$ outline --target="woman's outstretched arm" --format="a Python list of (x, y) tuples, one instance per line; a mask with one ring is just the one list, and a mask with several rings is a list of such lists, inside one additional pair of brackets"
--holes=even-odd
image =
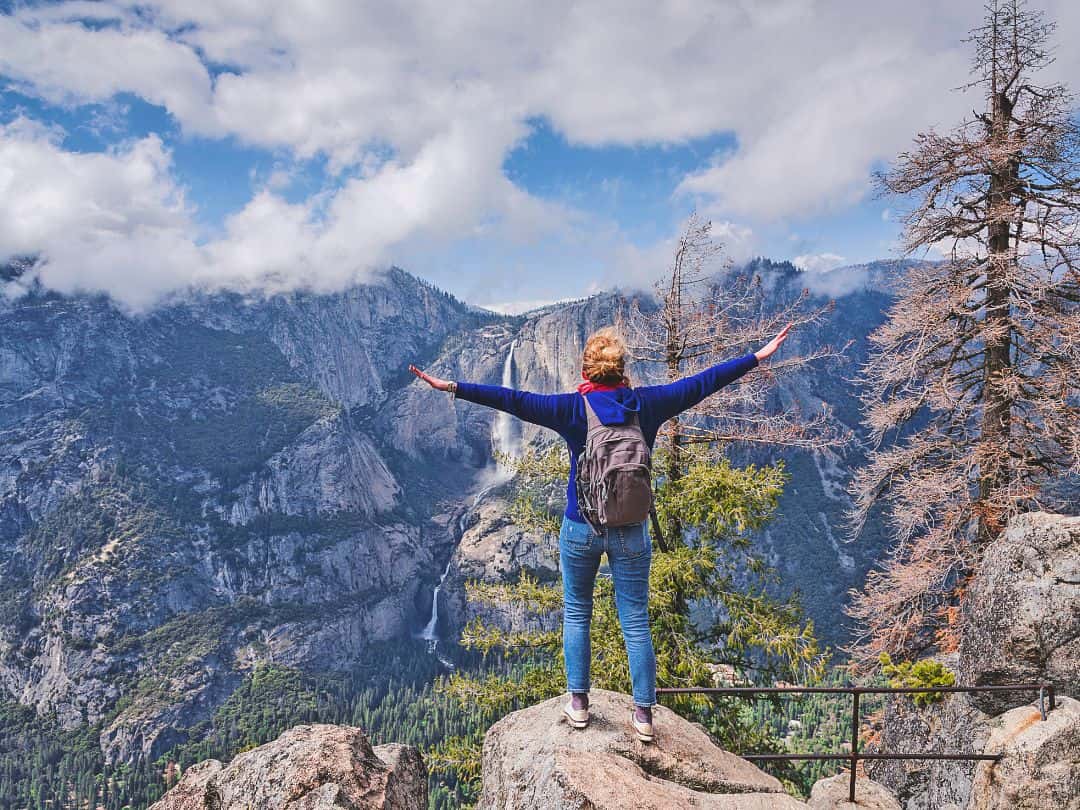
[(787, 338), (792, 325), (788, 324), (767, 344), (756, 352), (713, 366), (697, 374), (667, 384), (637, 389), (645, 397), (656, 411), (659, 421), (663, 422), (694, 406), (726, 385), (736, 380), (774, 354)]
[(576, 394), (547, 395), (521, 391), (504, 387), (443, 380), (432, 376), (410, 364), (409, 371), (439, 391), (453, 391), (457, 397), (506, 412), (525, 421), (558, 431), (563, 430), (573, 422)]

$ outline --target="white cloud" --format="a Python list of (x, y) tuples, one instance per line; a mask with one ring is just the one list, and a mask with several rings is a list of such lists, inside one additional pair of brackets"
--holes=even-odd
[(492, 221), (505, 233), (554, 228), (562, 222), (560, 209), (526, 197), (503, 176), (494, 157), (501, 153), (489, 141), (517, 137), (517, 127), (501, 130), (492, 122), (458, 123), (443, 135), (428, 142), (408, 165), (389, 161), (370, 177), (352, 177), (319, 209), (313, 204), (290, 204), (268, 191), (261, 192), (245, 209), (227, 220), (225, 238), (207, 246), (213, 263), (227, 283), (239, 282), (272, 290), (302, 285), (324, 290), (335, 289), (357, 280), (368, 268), (391, 261), (389, 249), (409, 239), (437, 243)]
[(712, 235), (723, 247), (723, 253), (729, 259), (735, 262), (747, 261), (755, 255), (757, 244), (753, 229), (745, 225), (729, 221), (713, 221), (712, 226)]
[[(276, 165), (265, 178), (264, 183), (265, 187), (273, 191), (281, 191), (290, 187), (296, 179), (297, 174), (295, 164), (291, 166)], [(256, 175), (253, 171), (252, 175), (253, 179), (257, 179)]]
[(825, 253), (801, 255), (792, 259), (792, 264), (804, 271), (801, 282), (814, 294), (833, 298), (838, 298), (866, 288), (871, 279), (869, 267), (863, 264), (845, 265), (845, 257), (832, 253)]
[(89, 28), (77, 22), (52, 22), (33, 20), (28, 24), (14, 17), (0, 14), (0, 73), (13, 79), (19, 87), (56, 103), (104, 102), (121, 92), (130, 92), (165, 108), (192, 130), (213, 134), (219, 131), (212, 123), (210, 78), (206, 68), (192, 49), (174, 41), (161, 31), (146, 29)]
[(108, 290), (134, 305), (146, 305), (200, 267), (199, 252), (191, 240), (193, 228), (183, 195), (170, 176), (170, 156), (156, 135), (148, 137), (106, 154), (74, 154), (59, 147), (55, 133), (22, 118), (0, 128), (0, 256), (42, 252), (46, 261), (37, 273), (46, 285), (61, 290)]
[[(467, 111), (494, 110), (518, 120), (545, 115), (574, 143), (674, 143), (720, 131), (736, 132), (741, 147), (724, 162), (688, 181), (686, 189), (713, 199), (730, 213), (790, 211), (847, 201), (860, 190), (870, 160), (890, 153), (895, 141), (941, 113), (963, 111), (965, 103), (942, 89), (942, 77), (959, 84), (966, 72), (966, 51), (958, 40), (982, 12), (977, 0), (941, 7), (927, 0), (902, 6), (793, 0), (717, 5), (596, 2), (572, 5), (520, 3), (488, 5), (419, 2), (404, 6), (336, 0), (309, 3), (161, 0), (146, 3), (58, 4), (0, 17), (0, 70), (50, 96), (100, 100), (124, 89), (166, 106), (189, 132), (230, 133), (253, 145), (294, 150), (301, 158), (324, 152), (340, 166), (361, 159), (372, 144), (388, 145), (407, 162), (426, 142)], [(77, 20), (88, 13), (113, 19), (113, 25), (92, 31)], [(227, 69), (212, 81), (203, 59)]]
[(799, 255), (792, 259), (792, 263), (800, 269), (812, 273), (826, 273), (839, 267), (846, 261), (845, 257), (832, 253), (827, 253)]
[[(655, 282), (669, 271), (678, 238), (685, 232), (685, 220), (678, 223), (666, 237), (643, 245), (634, 243), (625, 232), (616, 230), (602, 235), (591, 247), (595, 258), (590, 294), (604, 289), (651, 290)], [(726, 221), (712, 222), (712, 237), (721, 249), (709, 271), (721, 273), (729, 263), (745, 262), (757, 254), (758, 242), (753, 230), (746, 226)]]
[(331, 291), (363, 279), (373, 268), (389, 263), (391, 249), (409, 239), (437, 244), (481, 222), (512, 239), (561, 227), (566, 219), (560, 207), (527, 197), (501, 174), (490, 140), (518, 137), (516, 125), (501, 129), (486, 120), (462, 123), (427, 144), (408, 165), (390, 161), (369, 177), (352, 177), (333, 195), (292, 204), (269, 189), (260, 190), (245, 207), (225, 220), (223, 236), (203, 243), (173, 169), (170, 153), (154, 135), (105, 153), (74, 153), (62, 149), (59, 133), (23, 118), (0, 128), (0, 256), (40, 253), (43, 260), (35, 274), (48, 287), (64, 291), (105, 291), (134, 309), (150, 306), (168, 292), (191, 285), (273, 292), (301, 287)]
[(604, 287), (621, 287), (625, 289), (651, 290), (653, 284), (669, 268), (677, 236), (673, 235), (645, 246), (640, 246), (628, 241), (615, 244), (612, 251), (610, 263), (605, 267), (601, 276), (594, 280), (594, 292)]
[(946, 259), (956, 258), (961, 259), (973, 258), (986, 253), (986, 246), (981, 239), (974, 237), (969, 237), (961, 239), (952, 239), (940, 240), (931, 244), (926, 251), (928, 257), (933, 255), (935, 258)]
[(862, 200), (869, 189), (869, 175), (876, 162), (889, 159), (909, 143), (915, 128), (937, 120), (955, 120), (965, 111), (963, 97), (942, 92), (942, 76), (964, 77), (966, 54), (954, 51), (927, 54), (873, 37), (839, 53), (829, 61), (778, 81), (778, 92), (787, 102), (760, 130), (751, 127), (743, 131), (740, 149), (685, 179), (679, 190), (702, 198), (705, 209), (759, 219), (807, 218), (845, 208)]
[(532, 299), (513, 301), (501, 302), (486, 304), (485, 308), (498, 313), (508, 315), (517, 315), (555, 304), (575, 300), (570, 298), (559, 298), (557, 299)]

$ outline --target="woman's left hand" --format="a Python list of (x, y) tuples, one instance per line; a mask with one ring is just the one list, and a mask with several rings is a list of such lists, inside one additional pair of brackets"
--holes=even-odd
[(755, 356), (759, 362), (766, 360), (775, 353), (788, 337), (789, 332), (792, 328), (793, 324), (789, 323), (767, 344), (755, 353)]

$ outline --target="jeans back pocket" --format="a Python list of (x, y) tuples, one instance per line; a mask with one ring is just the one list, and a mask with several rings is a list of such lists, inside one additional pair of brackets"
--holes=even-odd
[(594, 534), (591, 528), (588, 524), (582, 523), (566, 518), (564, 518), (560, 534), (560, 538), (567, 547), (582, 550), (588, 549), (591, 545), (593, 540)]
[(650, 539), (645, 522), (621, 527), (610, 530), (617, 533), (619, 546), (627, 559), (641, 556), (649, 549)]

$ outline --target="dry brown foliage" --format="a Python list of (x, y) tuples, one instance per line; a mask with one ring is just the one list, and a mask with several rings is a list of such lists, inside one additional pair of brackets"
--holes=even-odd
[(974, 568), (979, 550), (1001, 531), (1009, 516), (1032, 509), (1067, 510), (1080, 470), (1080, 136), (1069, 91), (1061, 85), (1041, 86), (1033, 77), (1051, 61), (1047, 43), (1054, 27), (1018, 0), (995, 0), (987, 5), (984, 24), (973, 31), (973, 86), (985, 92), (986, 109), (947, 134), (925, 131), (878, 181), (881, 191), (915, 201), (905, 219), (905, 253), (910, 256), (938, 248), (946, 259), (915, 266), (898, 283), (898, 298), (885, 324), (872, 334), (872, 356), (866, 366), (865, 420), (873, 450), (854, 482), (853, 526), (857, 532), (875, 507), (883, 508), (896, 539), (884, 566), (870, 573), (864, 590), (854, 594), (849, 610), (861, 631), (851, 651), (864, 665), (873, 665), (881, 652), (910, 655), (933, 645), (938, 628), (942, 642), (952, 644), (948, 621), (961, 597), (957, 589)]
[[(771, 310), (764, 305), (761, 278), (730, 272), (730, 264), (722, 258), (723, 245), (711, 235), (711, 223), (694, 215), (678, 241), (671, 266), (654, 287), (659, 309), (642, 309), (635, 301), (621, 314), (620, 327), (637, 362), (661, 364), (669, 380), (675, 380), (764, 345), (788, 323), (794, 323), (794, 331), (822, 323), (833, 306), (807, 307), (808, 292)], [(737, 385), (727, 386), (691, 410), (684, 418), (669, 421), (662, 435), (665, 447), (736, 442), (794, 447), (815, 450), (840, 446), (847, 439), (827, 413), (803, 414), (795, 406), (782, 411), (766, 407), (781, 378), (812, 365), (839, 358), (845, 348), (822, 345), (803, 355), (772, 358), (757, 371), (742, 378)]]

